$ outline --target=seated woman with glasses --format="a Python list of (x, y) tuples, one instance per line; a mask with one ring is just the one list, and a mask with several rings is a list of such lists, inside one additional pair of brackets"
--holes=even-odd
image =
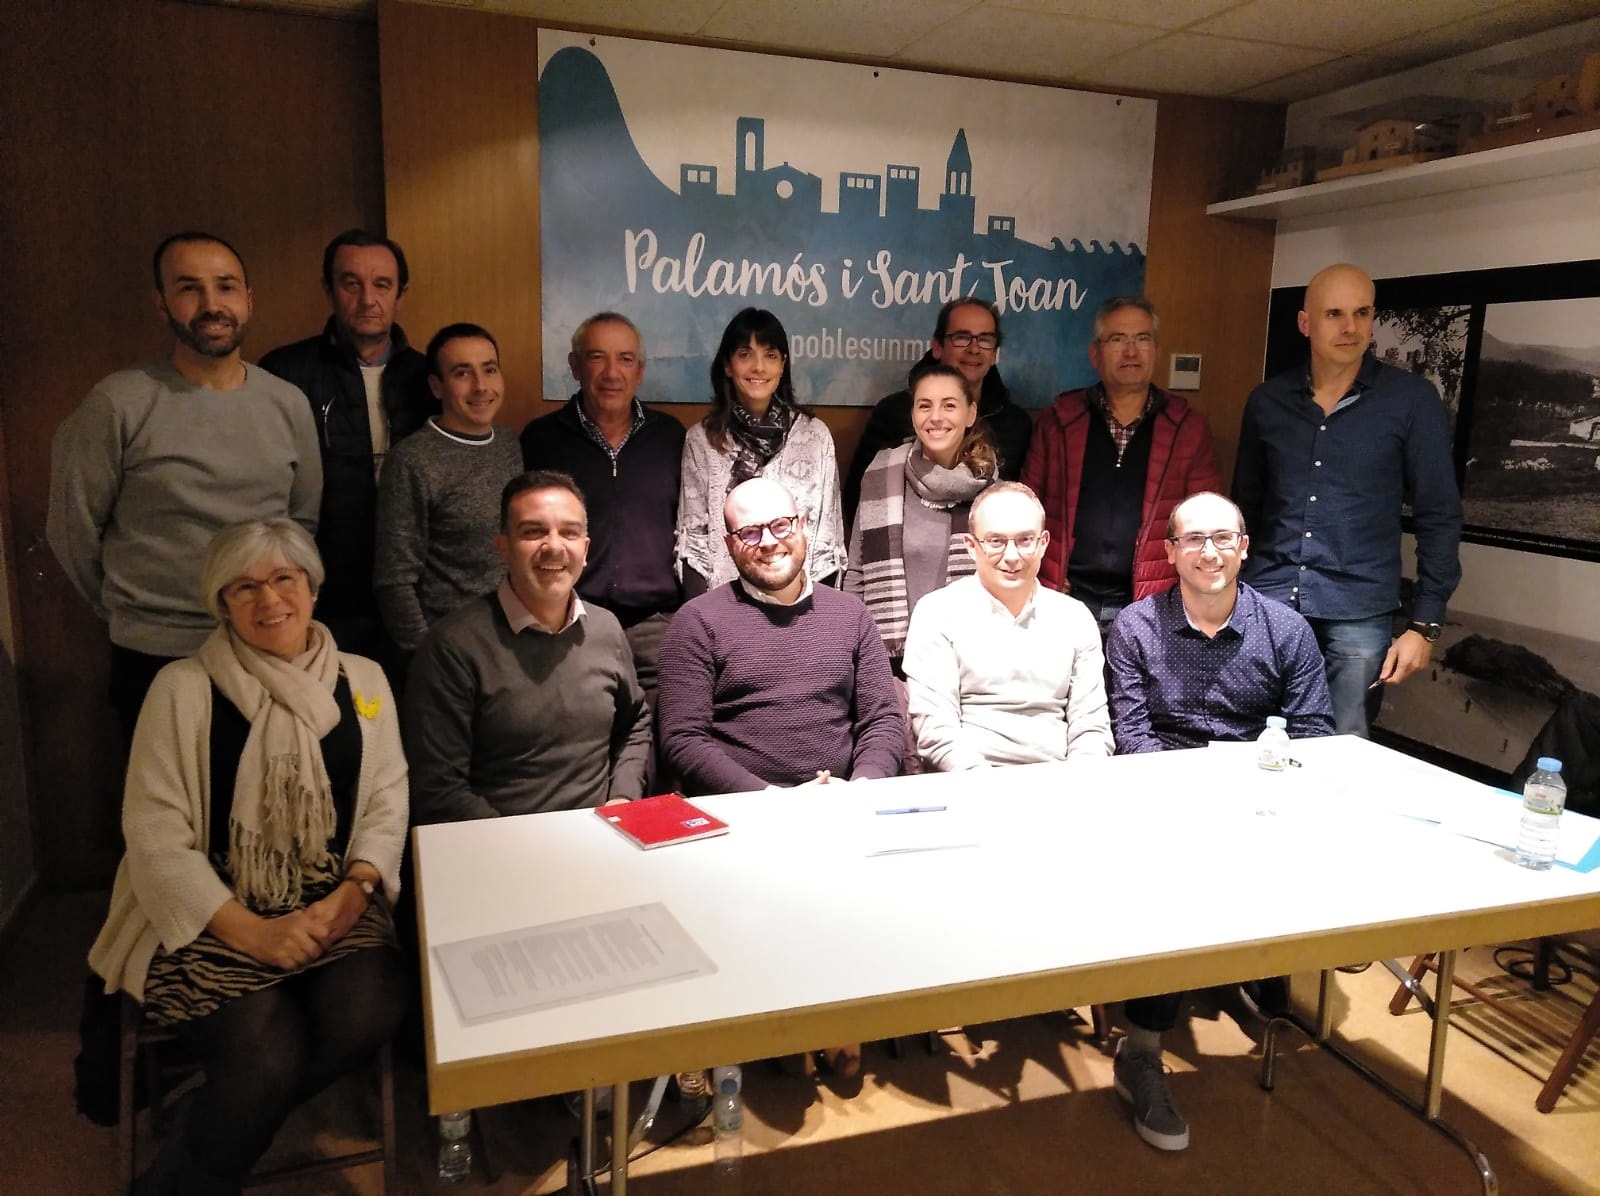
[(917, 366), (910, 376), (914, 440), (878, 452), (863, 477), (860, 503), (852, 530), (844, 589), (863, 598), (878, 627), (898, 679), (910, 615), (920, 598), (954, 578), (974, 572), (974, 563), (964, 544), (971, 500), (997, 478), (996, 454), (979, 423), (977, 405), (969, 395), (963, 374), (954, 366), (933, 362)]
[(780, 321), (770, 312), (749, 307), (738, 313), (726, 328), (710, 369), (712, 411), (688, 432), (683, 451), (676, 542), (677, 563), (687, 598), (732, 580), (737, 573), (724, 541), (722, 514), (728, 492), (741, 483), (759, 475), (777, 481), (794, 497), (809, 543), (805, 567), (812, 580), (837, 585), (846, 563), (838, 471), (831, 432), (824, 424), (795, 405), (788, 340)]
[(195, 655), (160, 671), (144, 704), (130, 750), (122, 817), (126, 851), (117, 874), (109, 914), (89, 957), (107, 987), (140, 1001), (148, 1021), (175, 1028), (204, 1068), (205, 1079), (135, 1190), (148, 1193), (237, 1192), (293, 1107), (373, 1056), (400, 1023), (407, 986), (388, 905), (398, 892), (400, 858), (407, 822), (407, 776), (394, 702), (381, 669), (368, 659), (341, 654), (311, 610), (325, 571), (309, 534), (289, 519), (272, 519), (229, 526), (213, 539), (200, 573), (203, 600), (220, 625)]

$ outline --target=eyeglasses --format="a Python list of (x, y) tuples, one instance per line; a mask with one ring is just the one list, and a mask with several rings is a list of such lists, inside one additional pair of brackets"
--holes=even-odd
[(1156, 342), (1154, 334), (1146, 332), (1132, 335), (1118, 333), (1101, 338), (1100, 343), (1115, 350), (1121, 350), (1131, 344), (1141, 350), (1152, 348)]
[(737, 529), (728, 533), (746, 547), (756, 547), (760, 545), (765, 532), (770, 532), (775, 540), (780, 541), (787, 539), (800, 527), (800, 519), (798, 515), (780, 517), (765, 523), (751, 525)]
[(967, 331), (955, 331), (946, 333), (942, 338), (943, 342), (959, 349), (964, 349), (975, 343), (982, 349), (986, 351), (992, 351), (998, 348), (1000, 341), (997, 333), (985, 333), (977, 334)]
[(1029, 532), (1014, 536), (991, 535), (980, 537), (974, 537), (975, 542), (990, 556), (998, 557), (1004, 554), (1008, 545), (1014, 545), (1019, 555), (1026, 556), (1031, 554), (1042, 541), (1042, 533)]
[(1232, 551), (1238, 548), (1243, 534), (1237, 531), (1225, 530), (1209, 533), (1195, 532), (1168, 538), (1168, 542), (1178, 545), (1181, 551), (1188, 553), (1197, 553), (1202, 551), (1208, 540), (1220, 552)]
[(284, 568), (274, 573), (264, 582), (251, 579), (243, 579), (230, 583), (222, 588), (221, 595), (228, 607), (240, 607), (252, 605), (261, 599), (267, 586), (281, 597), (289, 597), (295, 593), (306, 574), (304, 568)]

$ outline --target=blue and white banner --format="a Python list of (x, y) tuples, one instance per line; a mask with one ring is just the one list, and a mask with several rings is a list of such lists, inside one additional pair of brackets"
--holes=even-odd
[(596, 310), (619, 310), (641, 327), (649, 365), (641, 396), (652, 403), (709, 401), (709, 363), (726, 322), (745, 305), (770, 308), (789, 332), (797, 392), (805, 404), (862, 405), (904, 386), (906, 372), (926, 351), (939, 307), (951, 297), (973, 295), (1000, 305), (1004, 340), (999, 366), (1017, 402), (1042, 407), (1059, 391), (1094, 380), (1086, 355), (1094, 310), (1106, 297), (1143, 290), (1156, 110), (1154, 101), (851, 65), (544, 30), (540, 35), (539, 105), (544, 394), (558, 400), (576, 389), (566, 368), (571, 331)]

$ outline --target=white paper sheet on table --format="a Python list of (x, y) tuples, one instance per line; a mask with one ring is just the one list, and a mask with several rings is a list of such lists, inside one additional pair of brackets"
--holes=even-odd
[[(1521, 796), (1496, 790), (1486, 790), (1479, 800), (1453, 803), (1439, 818), (1441, 827), (1456, 834), (1514, 849), (1519, 834), (1522, 803)], [(1574, 811), (1566, 811), (1561, 818), (1556, 858), (1560, 863), (1577, 866), (1595, 845), (1600, 833), (1600, 820)]]
[(522, 928), (434, 946), (431, 952), (443, 971), (463, 1022), (471, 1022), (584, 1000), (599, 995), (717, 972), (716, 965), (696, 944), (663, 904), (659, 902), (537, 926)]

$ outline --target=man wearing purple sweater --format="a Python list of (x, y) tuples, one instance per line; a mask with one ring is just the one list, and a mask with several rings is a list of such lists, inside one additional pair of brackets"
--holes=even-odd
[(756, 477), (731, 490), (724, 508), (727, 545), (740, 577), (687, 603), (676, 616), (661, 647), (658, 715), (662, 761), (687, 794), (714, 794), (897, 775), (901, 764), (904, 732), (887, 654), (870, 615), (859, 598), (825, 586), (815, 586), (803, 570), (808, 541), (792, 495), (774, 481)]

